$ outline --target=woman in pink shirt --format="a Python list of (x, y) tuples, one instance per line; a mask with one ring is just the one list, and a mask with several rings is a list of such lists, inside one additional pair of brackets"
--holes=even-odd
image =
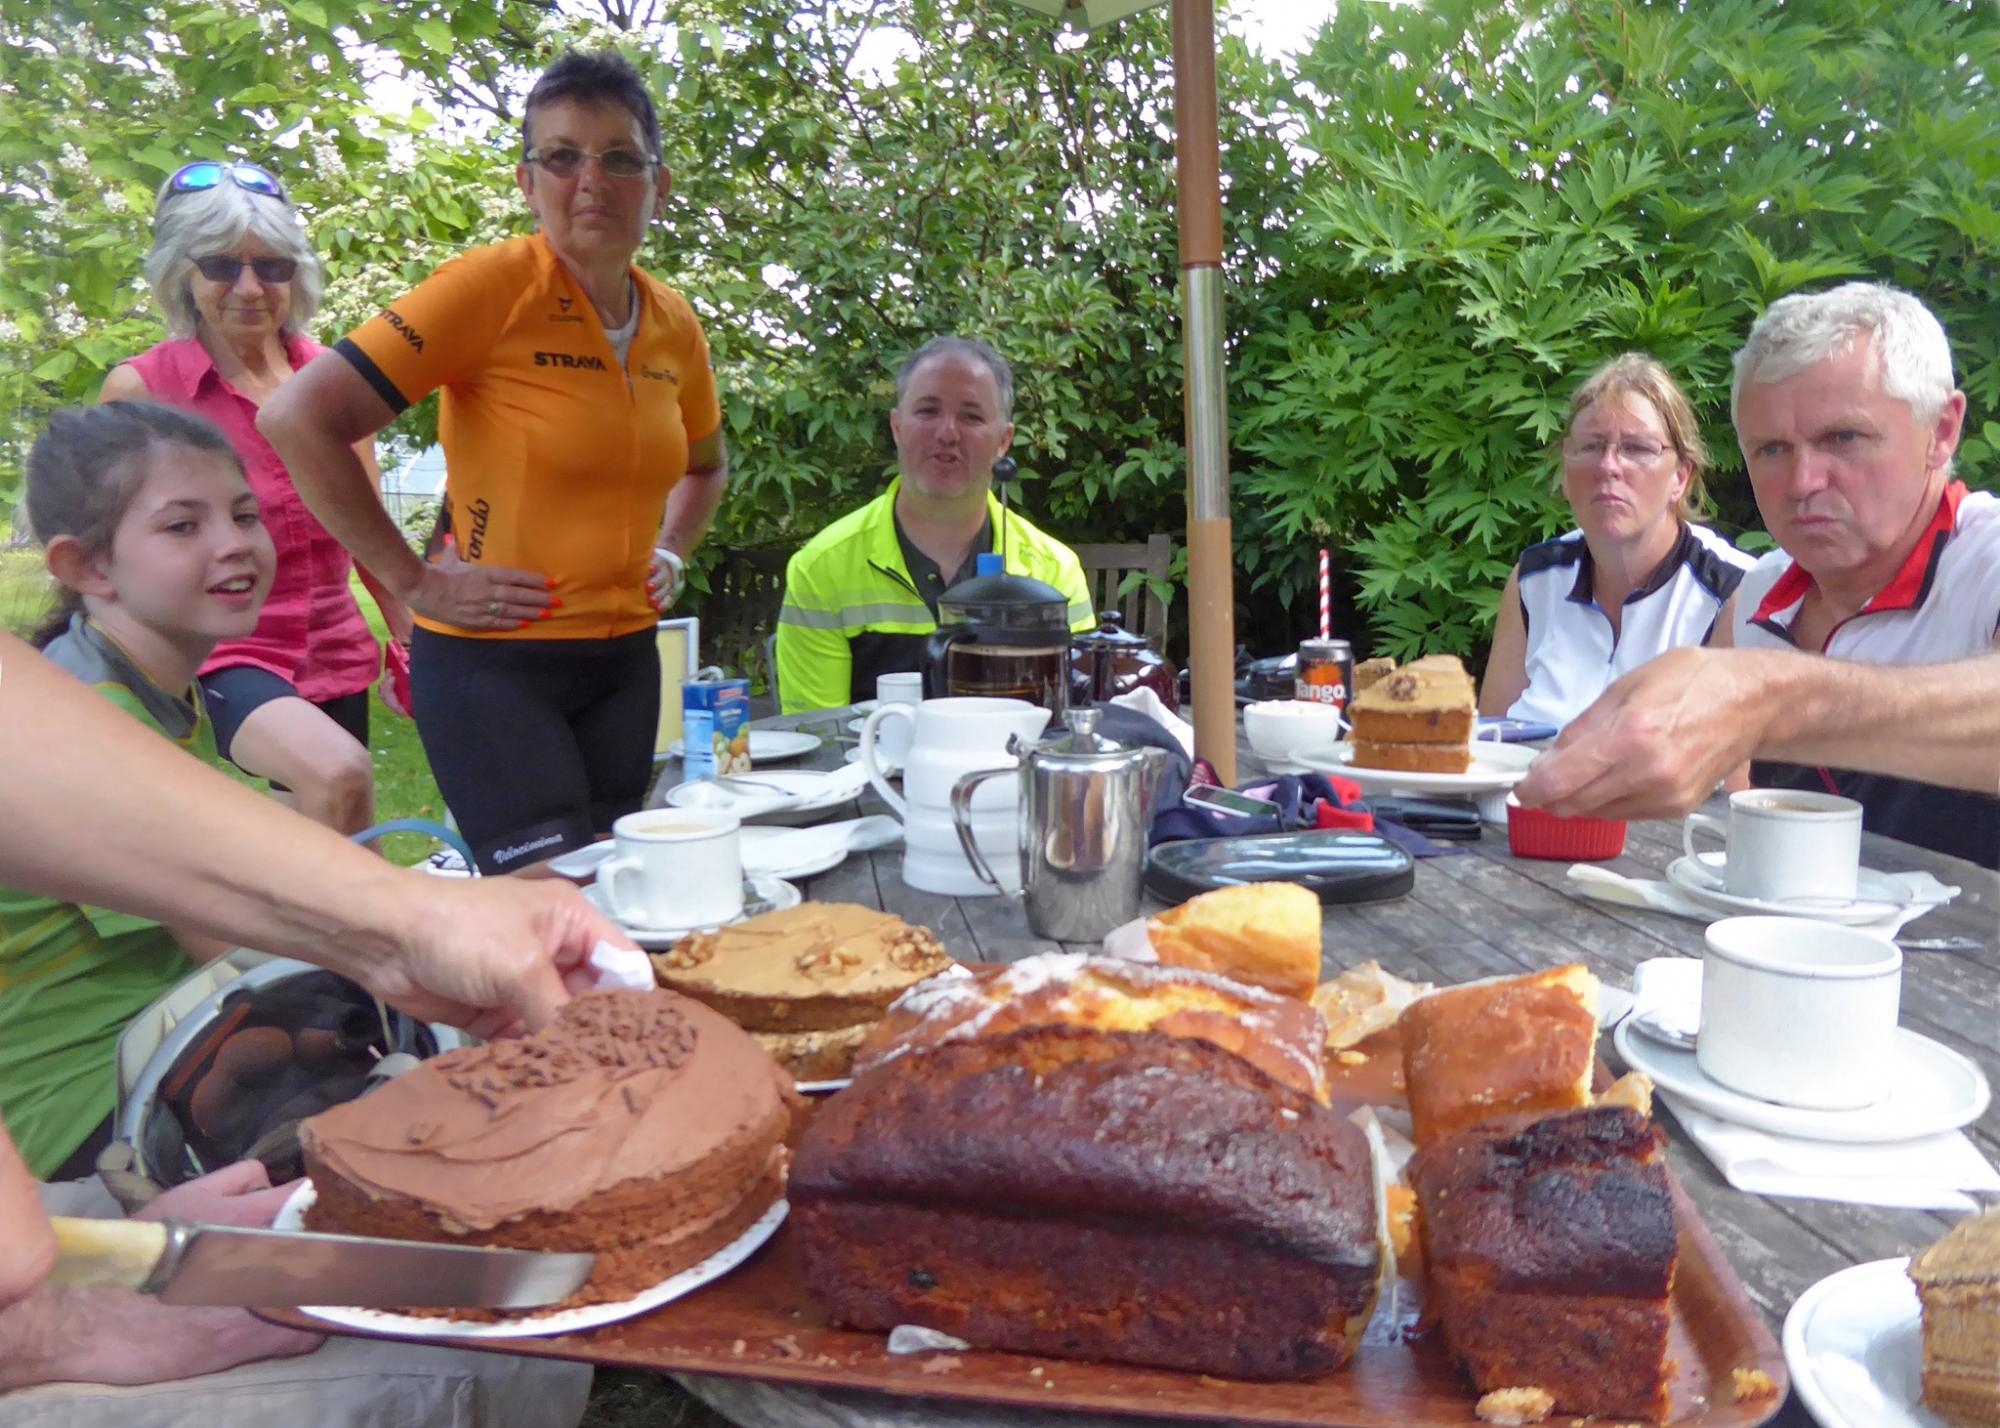
[[(345, 833), (373, 822), (373, 770), (367, 742), (368, 691), (381, 668), (381, 653), (349, 586), (351, 558), (310, 513), (283, 465), (255, 427), (261, 404), (321, 349), (303, 331), (321, 296), (322, 270), (277, 179), (254, 164), (205, 161), (185, 165), (160, 190), (146, 272), (172, 337), (111, 371), (99, 400), (154, 400), (193, 410), (222, 428), (241, 458), (278, 553), (275, 583), (252, 635), (220, 644), (202, 669), (199, 683), (220, 751), (243, 770), (269, 779), (311, 817)], [(397, 641), (411, 637), (408, 611), (361, 573)], [(371, 442), (359, 455), (379, 483)], [(401, 712), (389, 682), (384, 695)]]

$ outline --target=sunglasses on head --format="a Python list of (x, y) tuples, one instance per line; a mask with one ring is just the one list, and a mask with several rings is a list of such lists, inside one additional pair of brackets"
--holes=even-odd
[(634, 178), (644, 175), (653, 167), (655, 161), (648, 156), (632, 150), (615, 148), (598, 154), (572, 146), (541, 146), (527, 152), (524, 157), (557, 178), (570, 178), (579, 173), (588, 159), (596, 158), (605, 174), (619, 178)]
[(245, 259), (222, 255), (195, 258), (194, 262), (203, 277), (213, 282), (235, 284), (244, 266), (250, 267), (261, 282), (272, 284), (290, 283), (295, 275), (298, 265), (295, 259), (280, 257)]
[(169, 195), (210, 190), (220, 185), (226, 178), (245, 190), (284, 200), (286, 196), (283, 186), (275, 176), (259, 166), (245, 162), (195, 161), (184, 166), (173, 174), (166, 183)]

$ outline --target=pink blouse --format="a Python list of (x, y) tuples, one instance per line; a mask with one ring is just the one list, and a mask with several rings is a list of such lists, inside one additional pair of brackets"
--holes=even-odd
[[(256, 428), (257, 407), (220, 375), (211, 357), (196, 338), (164, 341), (130, 361), (151, 394), (161, 401), (193, 411), (217, 425), (239, 455), (277, 552), (274, 582), (252, 635), (217, 645), (200, 673), (246, 665), (263, 669), (290, 682), (305, 700), (322, 702), (368, 689), (380, 670), (380, 651), (349, 585), (352, 558), (309, 511), (281, 461)], [(323, 349), (308, 338), (287, 338), (287, 355), (295, 372)]]

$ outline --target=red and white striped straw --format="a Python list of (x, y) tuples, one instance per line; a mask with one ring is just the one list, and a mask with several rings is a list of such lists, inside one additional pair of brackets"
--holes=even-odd
[(1319, 550), (1319, 636), (1323, 639), (1331, 638), (1330, 616), (1331, 612), (1330, 597), (1330, 553), (1325, 547)]

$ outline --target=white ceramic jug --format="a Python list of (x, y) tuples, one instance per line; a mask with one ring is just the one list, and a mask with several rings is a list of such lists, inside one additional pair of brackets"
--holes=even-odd
[[(982, 783), (971, 801), (969, 819), (974, 840), (990, 865), (1001, 872), (1005, 891), (1019, 892), (1018, 823), (1019, 792), (1018, 759), (1006, 748), (1011, 735), (1026, 743), (1037, 740), (1050, 719), (1049, 711), (1021, 700), (977, 697), (948, 697), (927, 700), (917, 705), (881, 705), (868, 716), (860, 735), (860, 760), (877, 792), (905, 824), (904, 882), (914, 889), (953, 896), (994, 895), (996, 890), (975, 872), (961, 845), (952, 815), (951, 794), (958, 779), (971, 772), (1001, 768), (1010, 772)], [(903, 793), (893, 790), (877, 755), (878, 727), (888, 719), (913, 720), (914, 734), (902, 776)]]

